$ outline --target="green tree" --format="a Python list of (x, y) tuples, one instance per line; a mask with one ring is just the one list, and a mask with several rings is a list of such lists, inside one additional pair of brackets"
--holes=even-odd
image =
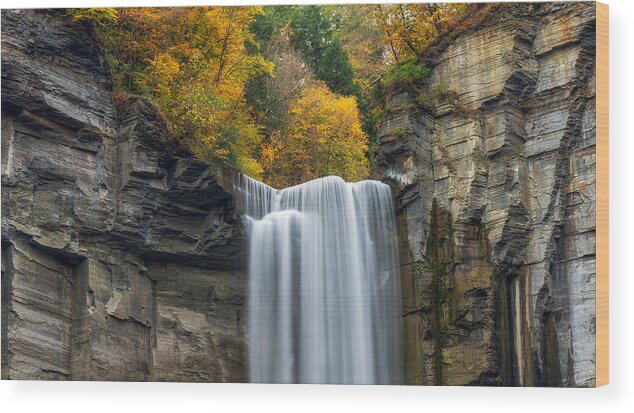
[(324, 81), (332, 91), (345, 95), (357, 95), (359, 91), (354, 82), (354, 73), (347, 54), (343, 48), (340, 40), (336, 36), (337, 20), (334, 14), (323, 6), (312, 5), (296, 8), (291, 20), (292, 40), (294, 47), (303, 55), (305, 60), (313, 69), (317, 78)]

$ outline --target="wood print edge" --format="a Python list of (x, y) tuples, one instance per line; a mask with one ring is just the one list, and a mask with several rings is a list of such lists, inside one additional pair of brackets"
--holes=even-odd
[(596, 387), (602, 386), (609, 383), (609, 19), (609, 5), (596, 2), (596, 153), (597, 157), (596, 166), (596, 183), (597, 187), (596, 204), (596, 229), (597, 233), (596, 242)]

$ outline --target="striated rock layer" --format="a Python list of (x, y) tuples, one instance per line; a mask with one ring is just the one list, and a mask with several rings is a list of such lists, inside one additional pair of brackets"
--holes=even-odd
[(482, 385), (594, 386), (595, 375), (595, 3), (546, 3), (542, 4), (508, 4), (491, 8), (484, 19), (446, 37), (427, 51), (427, 62), (432, 70), (424, 90), (400, 86), (389, 101), (390, 112), (379, 134), (379, 168), (384, 180), (393, 186), (400, 235), (408, 382), (421, 384)]
[(2, 10), (2, 379), (229, 381), (245, 381), (244, 299), (245, 295), (245, 252), (241, 226), (230, 191), (234, 173), (207, 165), (170, 146), (165, 124), (152, 108), (139, 102), (118, 113), (111, 99), (111, 86), (90, 32), (85, 27), (71, 22), (61, 11)]

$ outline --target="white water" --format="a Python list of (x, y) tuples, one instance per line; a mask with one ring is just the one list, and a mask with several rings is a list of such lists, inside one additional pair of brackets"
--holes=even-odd
[(249, 310), (248, 319), (249, 377), (251, 382), (286, 383), (327, 383), (388, 384), (401, 382), (400, 330), (400, 288), (393, 209), (389, 186), (376, 181), (348, 183), (337, 177), (326, 177), (281, 190), (276, 190), (244, 176), (238, 186), (243, 191), (249, 234)]

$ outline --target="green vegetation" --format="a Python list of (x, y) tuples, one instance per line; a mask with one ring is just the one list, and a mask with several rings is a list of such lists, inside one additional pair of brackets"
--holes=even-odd
[(443, 354), (448, 338), (449, 327), (443, 314), (443, 310), (449, 300), (450, 291), (447, 285), (447, 281), (451, 270), (451, 263), (441, 262), (434, 258), (427, 257), (424, 261), (419, 261), (415, 263), (418, 273), (427, 273), (431, 275), (431, 317), (434, 348), (432, 364), (433, 368), (434, 385), (444, 385), (443, 367), (444, 361)]
[(393, 87), (396, 85), (421, 86), (425, 84), (430, 73), (430, 69), (412, 60), (394, 64), (386, 73), (386, 83)]
[(401, 126), (398, 126), (393, 129), (392, 129), (391, 133), (395, 136), (399, 138), (403, 138), (406, 134), (406, 133), (405, 129)]

